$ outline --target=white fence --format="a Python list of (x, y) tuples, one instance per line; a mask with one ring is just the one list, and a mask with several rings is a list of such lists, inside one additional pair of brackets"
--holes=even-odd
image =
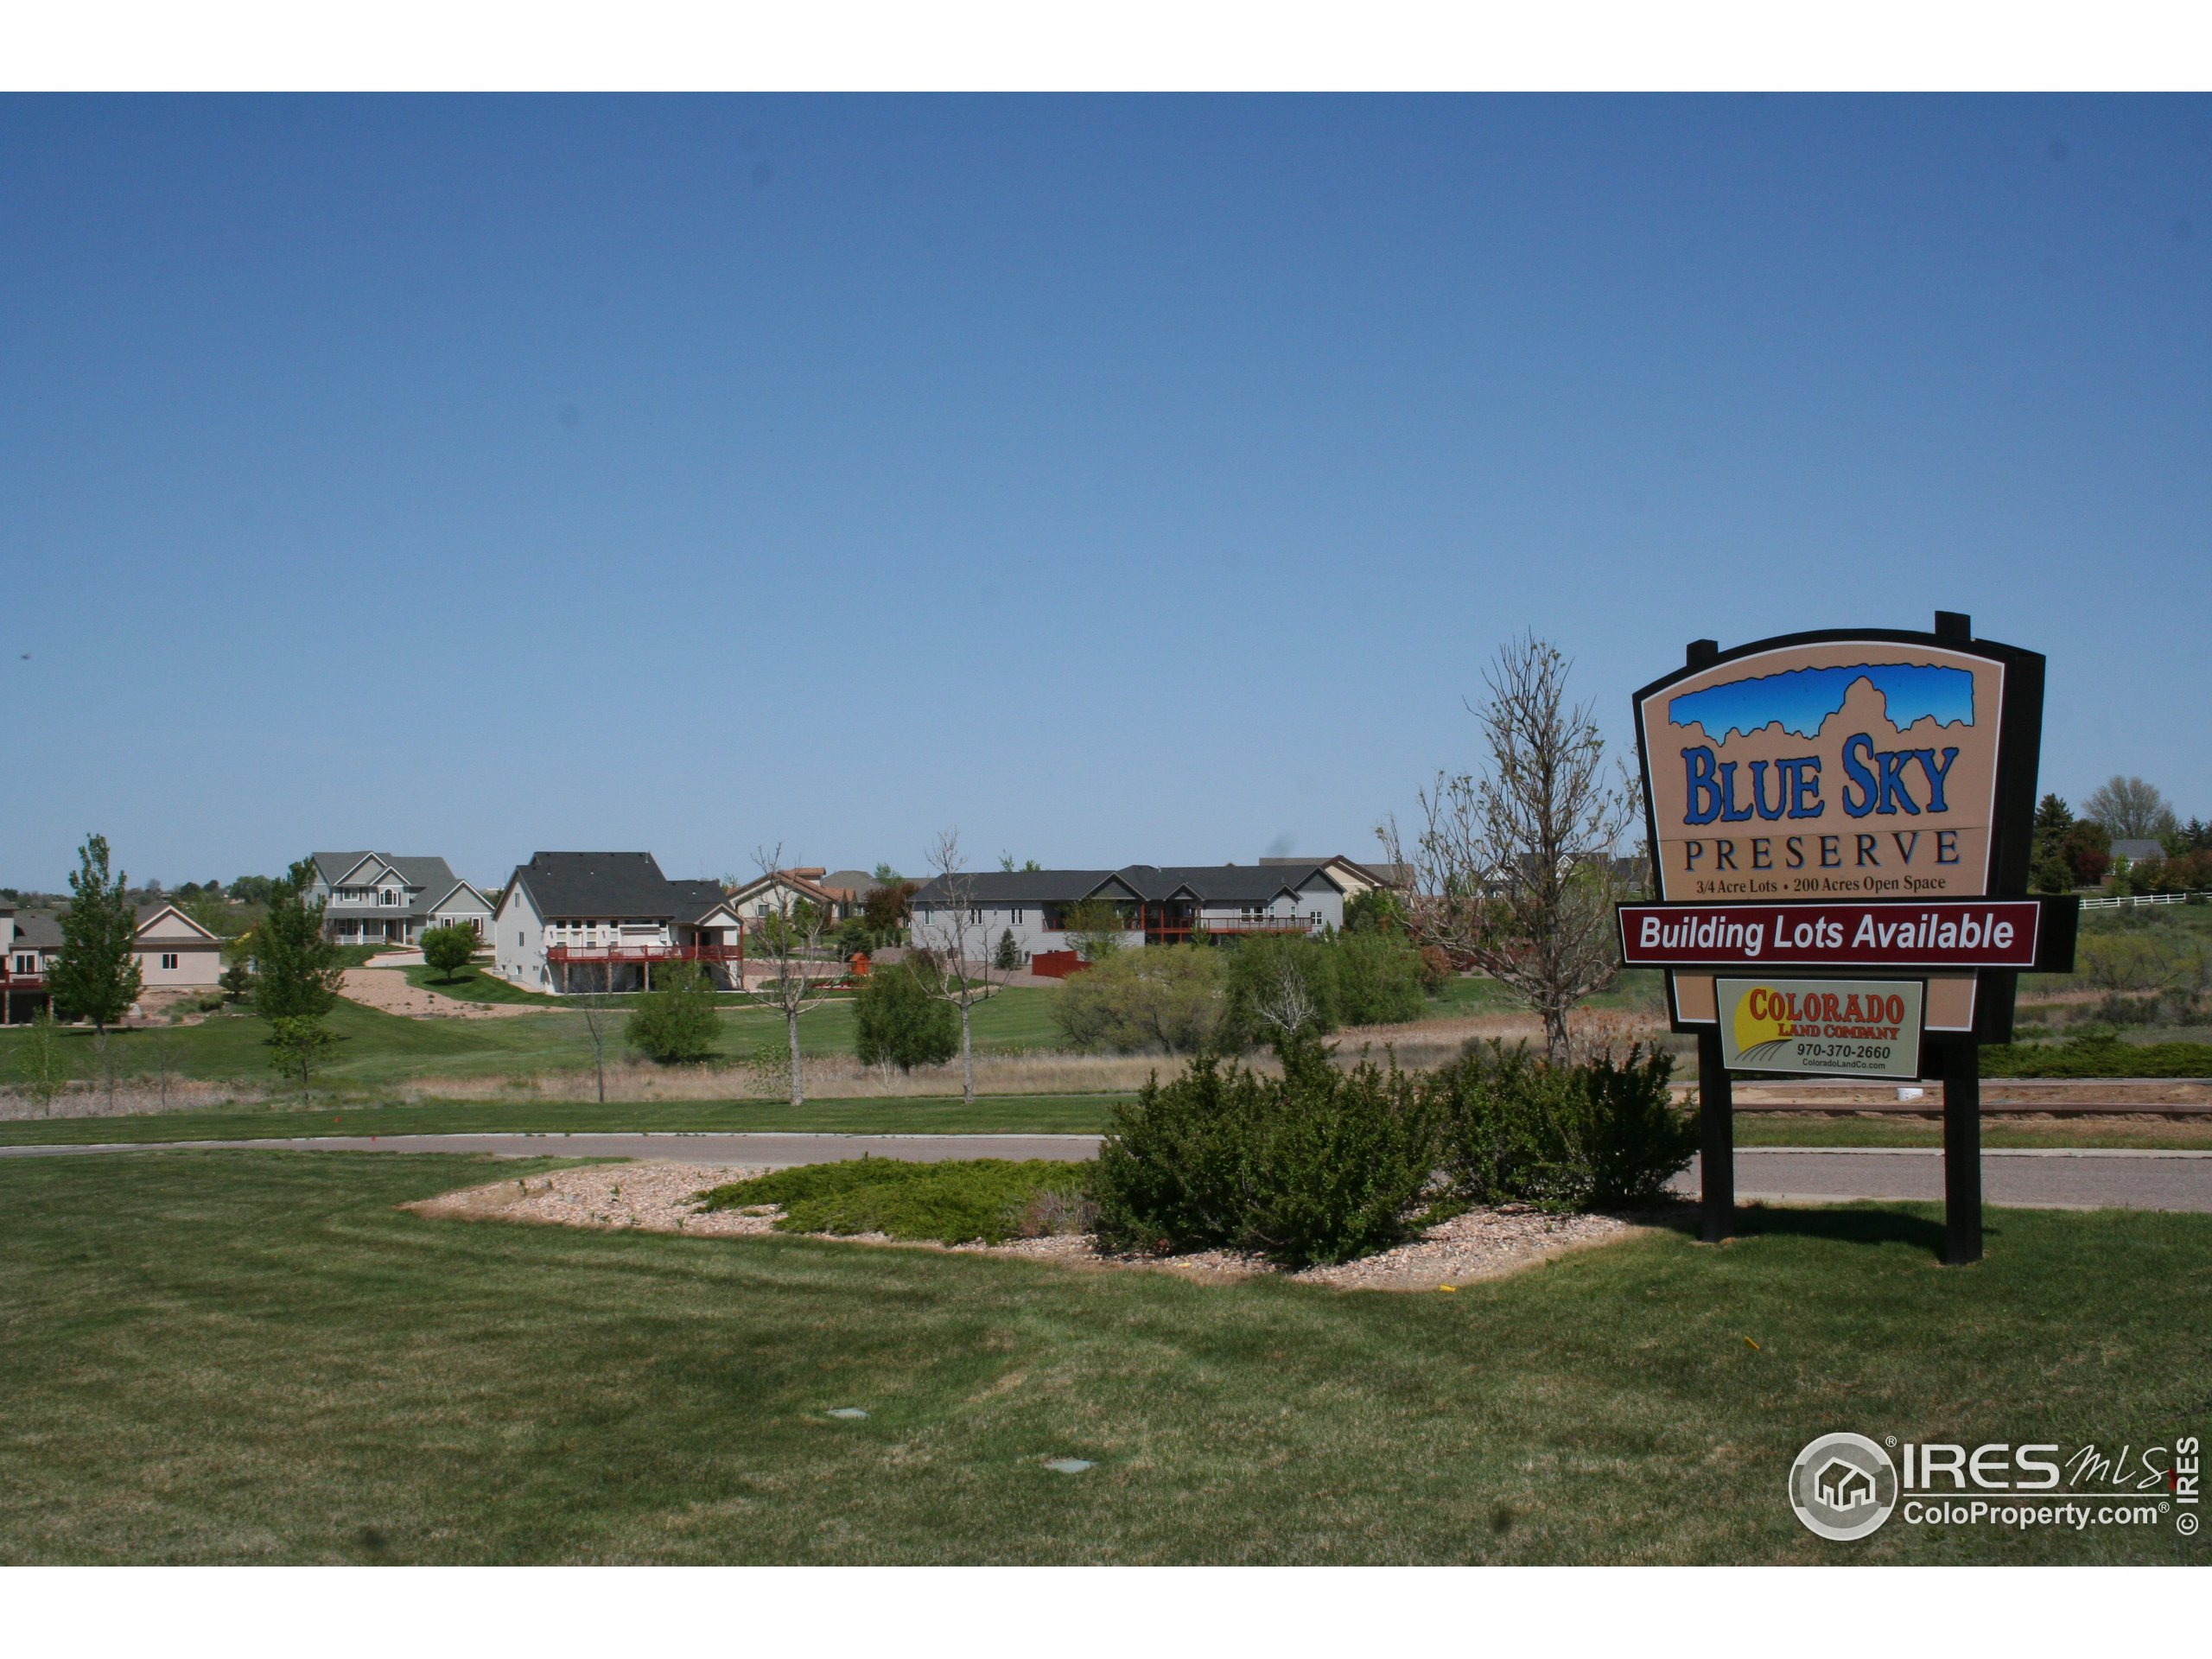
[(2202, 902), (2207, 895), (2200, 893), (2161, 893), (2092, 898), (2084, 898), (2080, 902), (2080, 908), (2084, 911), (2140, 906), (2183, 904), (2193, 900)]

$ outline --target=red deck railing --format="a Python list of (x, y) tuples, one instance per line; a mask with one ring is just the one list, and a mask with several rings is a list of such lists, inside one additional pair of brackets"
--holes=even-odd
[(547, 960), (552, 963), (600, 963), (628, 964), (671, 961), (740, 962), (746, 960), (742, 944), (622, 944), (581, 945), (557, 944), (548, 947)]

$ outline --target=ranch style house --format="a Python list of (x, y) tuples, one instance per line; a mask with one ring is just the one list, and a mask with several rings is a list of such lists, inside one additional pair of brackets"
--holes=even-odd
[(913, 895), (909, 938), (915, 946), (944, 945), (949, 908), (964, 907), (971, 951), (995, 952), (1007, 933), (1025, 962), (1075, 949), (1069, 913), (1077, 906), (1108, 906), (1121, 923), (1122, 944), (1130, 947), (1266, 935), (1306, 935), (1343, 927), (1346, 900), (1386, 885), (1380, 876), (1344, 857), (1198, 867), (1127, 866), (1116, 870), (986, 871), (941, 876), (925, 883)]

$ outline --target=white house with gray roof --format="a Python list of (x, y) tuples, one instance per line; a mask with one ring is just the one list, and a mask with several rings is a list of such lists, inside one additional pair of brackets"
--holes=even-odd
[(482, 938), (488, 929), (494, 908), (480, 891), (454, 875), (444, 858), (364, 852), (313, 854), (314, 877), (306, 898), (324, 903), (324, 935), (340, 944), (417, 944), (427, 928), (456, 924), (469, 925)]
[(502, 898), (492, 930), (499, 975), (518, 986), (557, 994), (649, 989), (656, 963), (698, 962), (716, 982), (727, 984), (742, 957), (741, 920), (717, 880), (668, 879), (650, 852), (537, 852), (529, 863), (517, 867)]
[(1289, 863), (1187, 867), (1127, 866), (1116, 870), (982, 871), (932, 879), (913, 894), (909, 937), (917, 947), (941, 946), (946, 936), (945, 911), (963, 907), (968, 936), (994, 952), (1008, 933), (1022, 958), (1076, 948), (1070, 925), (1077, 906), (1106, 906), (1122, 924), (1122, 942), (1130, 946), (1188, 942), (1196, 937), (1224, 941), (1252, 935), (1312, 934), (1343, 927), (1346, 899), (1383, 884), (1352, 861), (1339, 857)]

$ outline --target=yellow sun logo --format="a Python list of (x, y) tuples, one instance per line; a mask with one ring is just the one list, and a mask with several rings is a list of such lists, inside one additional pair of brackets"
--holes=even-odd
[(1739, 1058), (1763, 1058), (1795, 1036), (1795, 1028), (1787, 1014), (1788, 1004), (1782, 993), (1764, 986), (1753, 987), (1737, 1003), (1732, 1024)]

